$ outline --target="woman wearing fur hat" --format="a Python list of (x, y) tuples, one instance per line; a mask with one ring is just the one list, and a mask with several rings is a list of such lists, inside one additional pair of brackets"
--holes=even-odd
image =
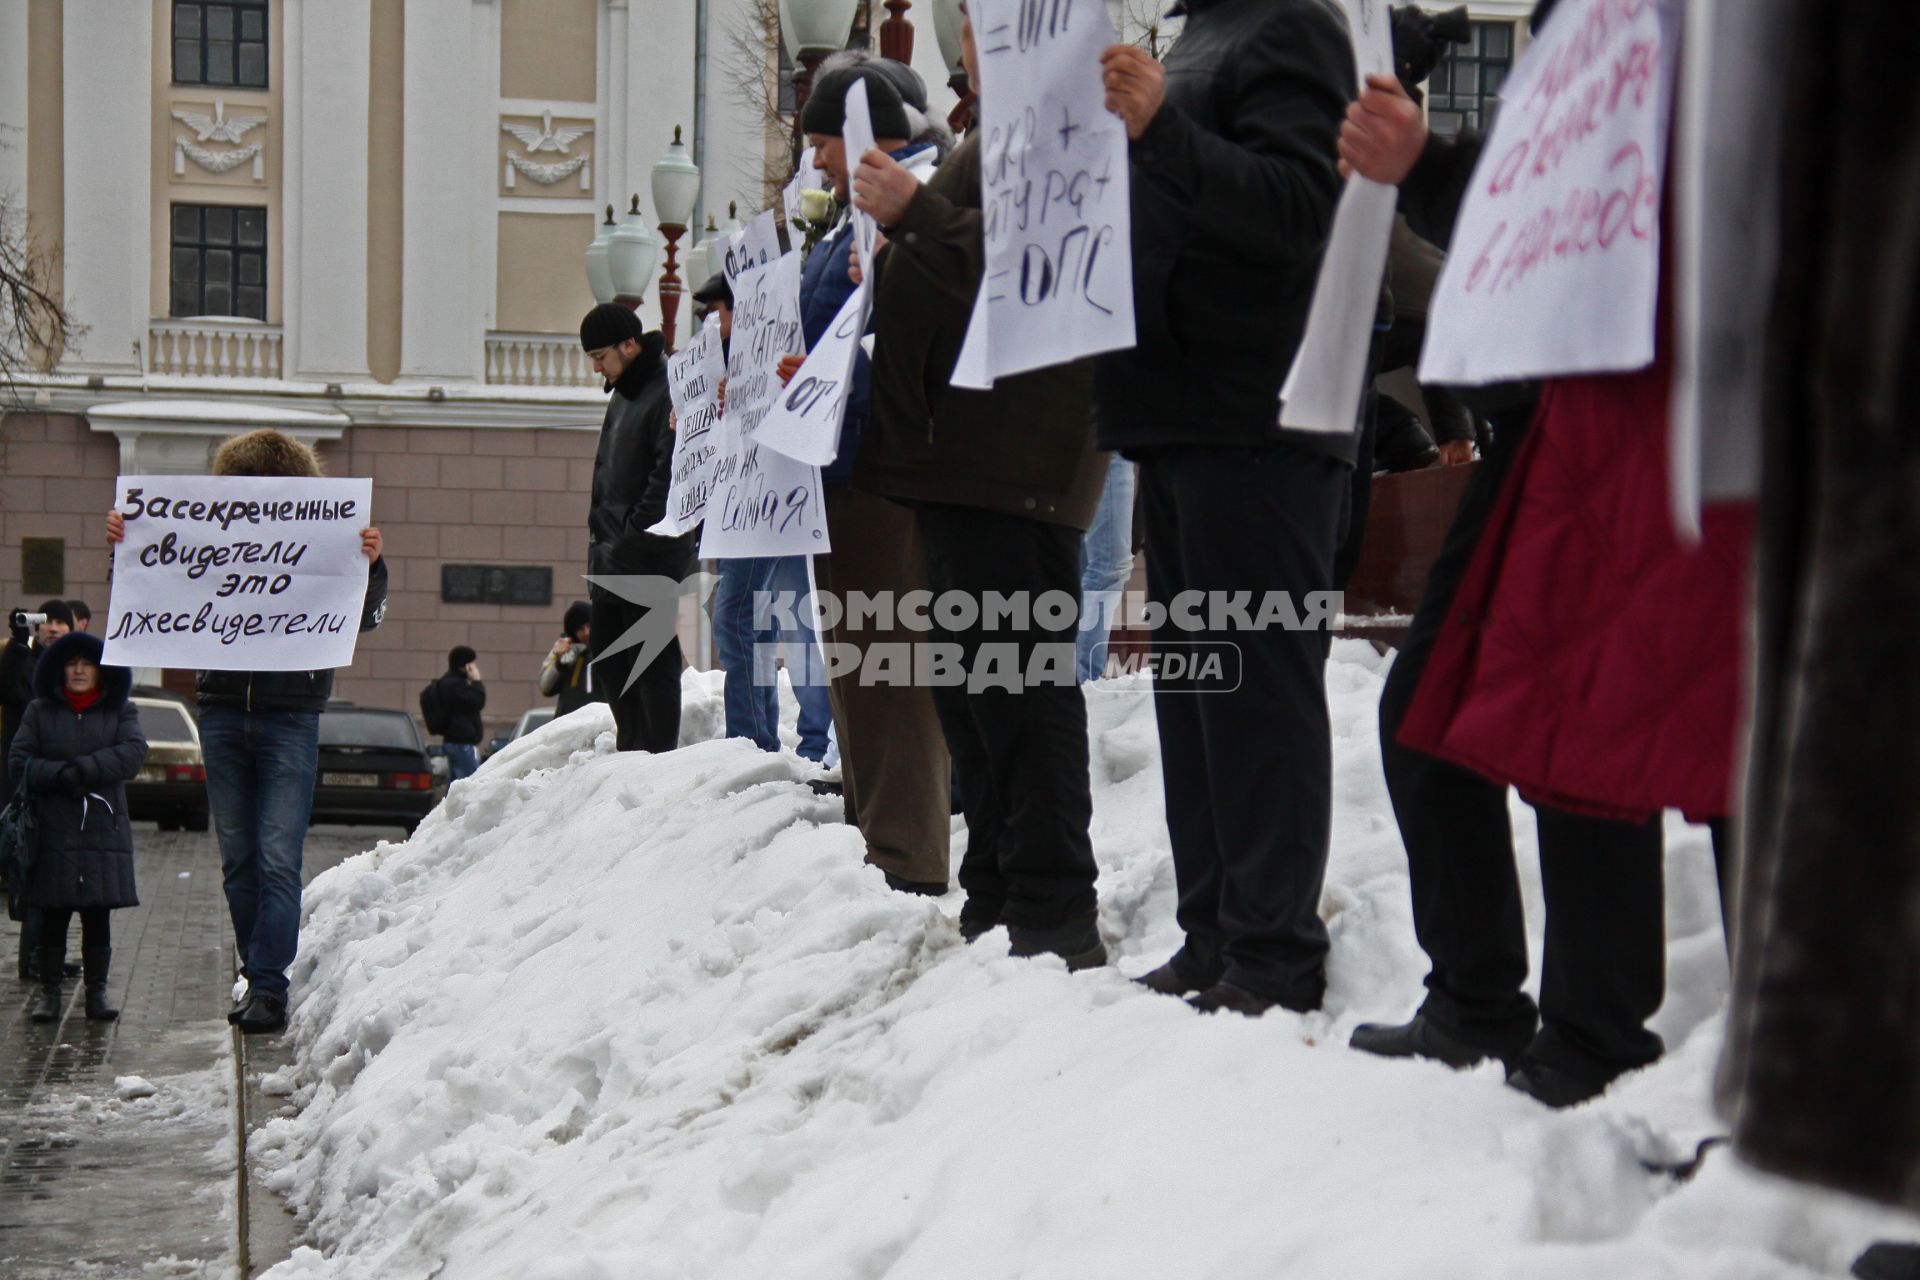
[[(301, 911), (302, 857), (318, 767), (318, 721), (333, 688), (332, 670), (303, 671), (198, 671), (197, 690), (209, 804), (221, 854), (225, 890), (248, 991), (227, 1017), (245, 1033), (275, 1032), (284, 1028), (289, 985), (286, 971), (296, 954)], [(313, 450), (276, 430), (259, 430), (228, 439), (215, 454), (214, 476), (318, 478), (323, 470)], [(360, 631), (372, 631), (384, 618), (388, 577), (378, 528), (361, 529), (362, 552), (371, 562)], [(124, 522), (117, 511), (108, 517), (108, 542), (124, 539)]]
[(37, 806), (40, 833), (38, 858), (24, 888), (25, 905), (41, 913), (40, 997), (30, 1015), (36, 1023), (58, 1022), (62, 1013), (62, 964), (69, 924), (76, 911), (81, 917), (86, 1017), (94, 1021), (110, 1021), (119, 1015), (105, 1000), (111, 951), (109, 911), (136, 905), (132, 839), (124, 784), (137, 775), (148, 748), (129, 695), (132, 675), (125, 667), (101, 667), (102, 641), (84, 632), (69, 633), (51, 645), (38, 661), (32, 678), (35, 696), (21, 719), (7, 760), (11, 774), (23, 780)]

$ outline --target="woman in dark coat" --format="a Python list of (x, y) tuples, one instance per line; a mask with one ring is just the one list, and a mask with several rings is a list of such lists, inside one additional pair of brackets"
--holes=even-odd
[(30, 1015), (35, 1022), (58, 1022), (63, 1008), (61, 965), (70, 918), (78, 911), (83, 929), (82, 957), (88, 1019), (107, 1022), (119, 1014), (105, 1002), (111, 952), (109, 910), (137, 905), (125, 784), (135, 777), (149, 750), (130, 698), (131, 672), (123, 667), (101, 667), (102, 641), (86, 633), (74, 631), (54, 643), (35, 665), (34, 694), (15, 735), (7, 763), (12, 776), (24, 779), (38, 806), (40, 849), (25, 890), (25, 905), (41, 911), (41, 997)]

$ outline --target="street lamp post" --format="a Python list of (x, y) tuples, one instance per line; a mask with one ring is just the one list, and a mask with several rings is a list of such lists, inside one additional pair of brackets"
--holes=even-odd
[(585, 253), (586, 272), (590, 287), (597, 303), (612, 302), (616, 296), (608, 256), (611, 237), (616, 229), (612, 204), (606, 205), (606, 218)]
[(677, 242), (686, 231), (700, 191), (700, 173), (682, 140), (682, 127), (676, 125), (673, 141), (666, 153), (651, 169), (652, 192), (661, 221), (660, 230), (666, 241), (665, 265), (660, 288), (662, 329), (667, 352), (675, 351), (678, 304), (684, 288), (677, 271)]
[(911, 0), (885, 0), (885, 7), (890, 15), (881, 25), (879, 36), (881, 56), (911, 66), (914, 40), (914, 30), (912, 22), (904, 16), (911, 7)]
[(962, 24), (964, 20), (959, 0), (933, 0), (936, 41), (949, 74), (948, 85), (960, 99), (948, 117), (949, 124), (956, 134), (963, 134), (971, 125), (976, 98), (965, 69), (963, 56)]
[(636, 194), (631, 197), (631, 207), (609, 236), (606, 258), (616, 301), (633, 309), (637, 309), (649, 284), (658, 255), (658, 242), (647, 225)]
[(858, 11), (860, 0), (779, 0), (782, 39), (788, 55), (798, 67), (794, 76), (795, 110), (793, 155), (797, 158), (801, 151), (802, 133), (800, 119), (810, 93), (817, 68), (826, 56), (844, 47)]

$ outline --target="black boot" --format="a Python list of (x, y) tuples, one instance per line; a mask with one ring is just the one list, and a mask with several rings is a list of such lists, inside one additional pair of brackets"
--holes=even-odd
[(59, 1021), (64, 1008), (61, 967), (61, 954), (59, 950), (42, 947), (39, 954), (39, 969), (41, 976), (41, 993), (30, 1014), (31, 1021), (38, 1023), (54, 1023)]
[(89, 1021), (112, 1021), (118, 1019), (120, 1011), (107, 1003), (106, 990), (112, 952), (110, 946), (84, 947), (82, 954), (84, 965), (85, 1014)]
[(38, 982), (39, 972), (39, 910), (28, 907), (21, 922), (18, 958), (18, 975), (21, 982)]

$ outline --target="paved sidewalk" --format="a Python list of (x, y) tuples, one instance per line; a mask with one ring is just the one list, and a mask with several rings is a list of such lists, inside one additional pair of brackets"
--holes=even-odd
[[(118, 1023), (89, 1024), (82, 1014), (78, 979), (66, 980), (67, 1017), (53, 1026), (31, 1024), (25, 1015), (36, 993), (13, 975), (19, 926), (0, 919), (0, 1207), (0, 1275), (12, 1280), (224, 1275), (237, 1263), (237, 1156), (232, 1037), (223, 1017), (231, 1002), (230, 934), (214, 841), (210, 834), (163, 833), (144, 825), (136, 827), (137, 877), (142, 906), (113, 913), (114, 955), (109, 997), (124, 1011)], [(305, 856), (309, 878), (393, 832), (328, 827), (310, 837)], [(255, 1233), (256, 1251), (290, 1246), (284, 1213), (274, 1201), (253, 1206), (282, 1220), (272, 1231)], [(152, 1097), (121, 1098), (114, 1079), (135, 1076), (152, 1083)], [(260, 1045), (253, 1073), (279, 1063), (276, 1043)], [(79, 956), (78, 921), (67, 940), (71, 958)], [(278, 1259), (256, 1256), (254, 1269)]]

